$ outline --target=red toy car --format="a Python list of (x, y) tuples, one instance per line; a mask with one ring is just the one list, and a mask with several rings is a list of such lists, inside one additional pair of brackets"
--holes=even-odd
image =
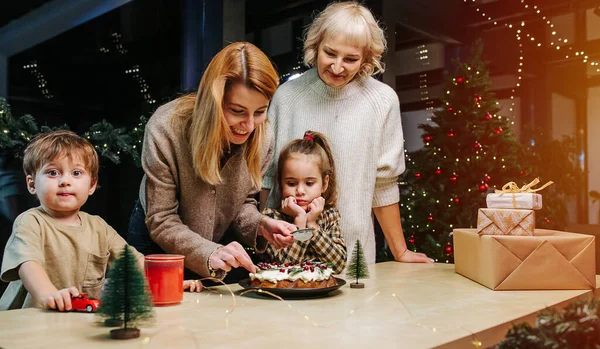
[(97, 310), (100, 305), (100, 301), (96, 299), (91, 298), (91, 299), (87, 297), (86, 293), (81, 293), (77, 296), (71, 296), (72, 308), (73, 311), (80, 311), (93, 312), (97, 311)]

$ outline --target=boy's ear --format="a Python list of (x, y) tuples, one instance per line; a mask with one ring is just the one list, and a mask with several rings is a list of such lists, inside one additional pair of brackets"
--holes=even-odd
[(97, 187), (97, 179), (95, 180), (93, 180), (90, 187), (88, 194), (89, 195), (91, 196), (95, 191)]
[(329, 181), (329, 177), (327, 174), (323, 179), (322, 195), (324, 193), (325, 193), (328, 187)]
[(36, 194), (35, 183), (34, 177), (31, 175), (27, 175), (26, 178), (26, 182), (27, 188), (30, 194), (34, 195)]

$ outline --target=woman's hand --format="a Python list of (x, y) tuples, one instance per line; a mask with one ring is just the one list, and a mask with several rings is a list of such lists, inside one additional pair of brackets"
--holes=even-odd
[(194, 292), (198, 293), (202, 291), (203, 287), (202, 281), (198, 280), (184, 280), (183, 285), (184, 292), (185, 291)]
[(79, 290), (75, 287), (71, 287), (69, 288), (65, 288), (52, 293), (42, 298), (42, 302), (43, 306), (47, 309), (55, 309), (59, 311), (68, 311), (72, 310), (71, 296), (79, 296)]
[(290, 245), (294, 242), (294, 239), (290, 232), (297, 230), (296, 226), (290, 223), (280, 220), (276, 220), (270, 217), (264, 216), (260, 222), (258, 235), (263, 237), (273, 246), (278, 249), (286, 247)]
[(402, 254), (402, 255), (396, 258), (395, 256), (395, 260), (399, 262), (414, 263), (434, 263), (433, 259), (427, 257), (424, 253), (420, 253), (414, 252), (408, 249)]
[(251, 259), (242, 246), (242, 245), (235, 241), (218, 248), (210, 255), (209, 265), (214, 269), (220, 269), (228, 272), (233, 268), (238, 268), (240, 266), (253, 273), (257, 271), (258, 267), (254, 265)]

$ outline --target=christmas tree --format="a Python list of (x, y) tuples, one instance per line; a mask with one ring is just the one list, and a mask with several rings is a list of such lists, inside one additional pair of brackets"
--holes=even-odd
[(368, 268), (365, 259), (362, 246), (359, 240), (357, 240), (353, 252), (352, 256), (346, 268), (346, 274), (348, 278), (352, 279), (356, 279), (356, 282), (349, 285), (354, 288), (363, 288), (364, 284), (358, 282), (358, 279), (364, 279), (369, 277)]
[(488, 90), (491, 84), (485, 62), (481, 58), (483, 46), (477, 41), (467, 63), (455, 61), (455, 75), (447, 74), (443, 88), (442, 107), (434, 112), (430, 123), (421, 125), (424, 148), (407, 154), (407, 170), (401, 179), (401, 207), (403, 228), (409, 248), (422, 251), (437, 261), (452, 262), (453, 252), (451, 232), (455, 228), (475, 228), (478, 208), (486, 207), (485, 198), (489, 188), (500, 188), (509, 181), (521, 182), (525, 174), (519, 162), (522, 148), (513, 133), (511, 118), (498, 114), (500, 108), (494, 94)]
[(139, 337), (139, 329), (133, 327), (141, 321), (149, 319), (153, 317), (153, 313), (152, 296), (147, 288), (144, 275), (138, 264), (137, 258), (132, 252), (130, 247), (126, 246), (118, 259), (115, 260), (108, 274), (108, 280), (101, 298), (102, 305), (99, 309), (98, 314), (113, 323), (122, 321), (123, 328), (115, 330), (111, 330), (111, 337), (120, 339), (131, 338)]

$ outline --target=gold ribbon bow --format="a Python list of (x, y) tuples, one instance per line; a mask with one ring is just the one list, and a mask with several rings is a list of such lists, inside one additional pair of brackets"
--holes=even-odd
[(553, 184), (553, 181), (549, 181), (541, 187), (534, 189), (533, 187), (540, 183), (539, 178), (535, 178), (532, 182), (522, 186), (521, 188), (514, 182), (509, 182), (504, 185), (501, 190), (495, 190), (495, 193), (501, 196), (508, 193), (512, 194), (513, 208), (516, 208), (516, 195), (513, 194), (522, 193), (534, 193), (543, 189), (552, 184)]
[(536, 185), (540, 182), (539, 178), (535, 178), (532, 182), (523, 186), (520, 189), (515, 182), (509, 182), (504, 185), (501, 190), (495, 190), (495, 193), (501, 195), (507, 193), (534, 193), (543, 189), (554, 183), (551, 181), (549, 181), (540, 188), (533, 189), (532, 187)]

